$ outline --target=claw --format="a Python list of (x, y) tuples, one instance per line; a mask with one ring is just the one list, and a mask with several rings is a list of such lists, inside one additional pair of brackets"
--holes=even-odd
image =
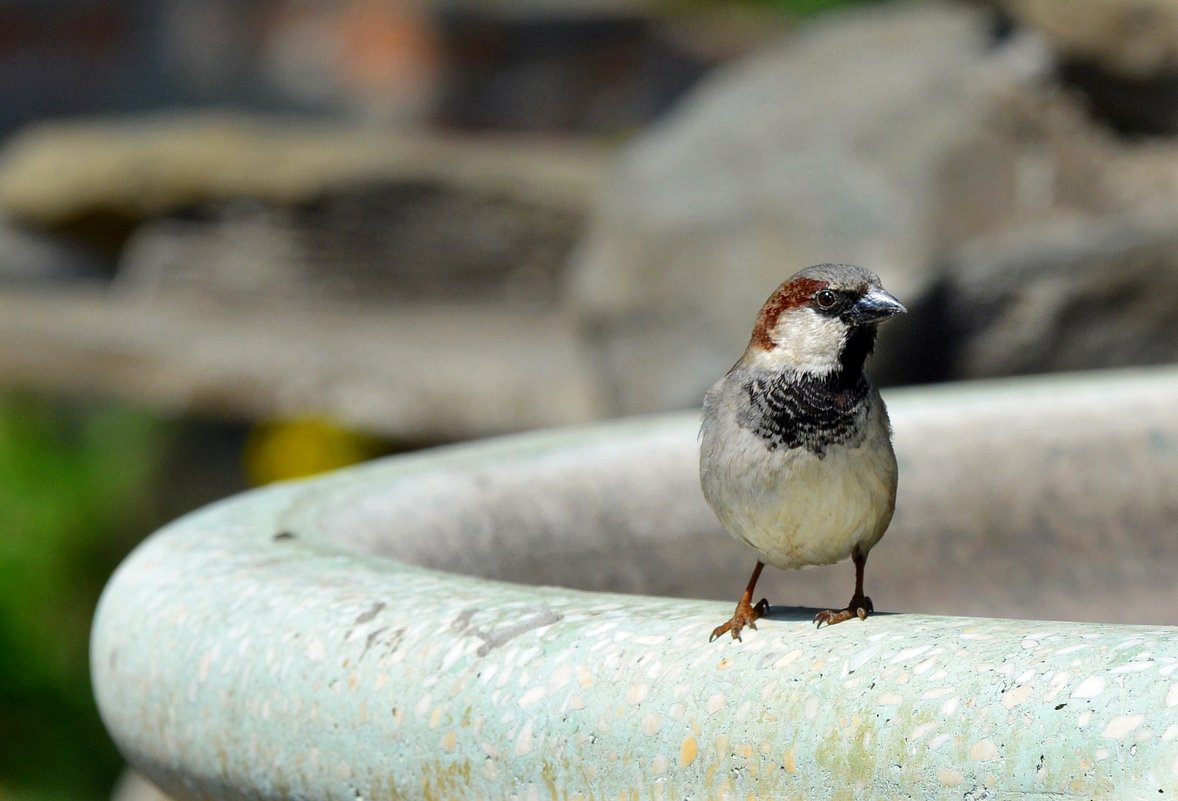
[(829, 626), (837, 624), (856, 617), (860, 620), (865, 620), (873, 610), (873, 605), (871, 599), (865, 596), (857, 596), (852, 598), (847, 607), (841, 610), (824, 610), (817, 613), (814, 619), (817, 628), (821, 628), (824, 623)]
[(751, 606), (744, 600), (738, 603), (735, 611), (731, 619), (713, 630), (709, 638), (709, 642), (713, 642), (726, 633), (730, 632), (734, 640), (742, 642), (741, 632), (746, 626), (756, 631), (757, 627), (755, 621), (766, 614), (769, 609), (768, 600), (763, 598), (755, 606)]

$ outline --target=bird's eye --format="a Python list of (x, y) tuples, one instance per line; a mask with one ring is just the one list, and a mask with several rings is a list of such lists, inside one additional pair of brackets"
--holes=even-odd
[(828, 289), (824, 289), (817, 292), (814, 296), (814, 300), (821, 309), (828, 310), (834, 307), (838, 301), (838, 295), (833, 291)]

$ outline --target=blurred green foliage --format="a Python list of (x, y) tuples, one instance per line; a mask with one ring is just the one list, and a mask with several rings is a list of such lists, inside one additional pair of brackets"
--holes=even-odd
[(162, 421), (128, 409), (110, 406), (81, 406), (23, 396), (0, 396), (0, 801), (46, 801), (107, 798), (122, 763), (102, 726), (92, 699), (88, 675), (88, 634), (92, 614), (103, 584), (120, 559), (147, 531), (153, 475), (159, 467), (166, 435)]

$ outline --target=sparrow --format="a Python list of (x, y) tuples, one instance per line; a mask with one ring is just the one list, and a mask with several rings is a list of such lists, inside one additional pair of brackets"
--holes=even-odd
[(856, 571), (854, 595), (844, 609), (819, 611), (814, 620), (818, 627), (866, 617), (874, 608), (862, 588), (867, 553), (881, 540), (893, 516), (898, 474), (888, 415), (881, 396), (863, 369), (874, 347), (878, 324), (906, 310), (871, 271), (847, 264), (821, 264), (801, 270), (778, 287), (760, 309), (747, 348), (736, 364), (705, 394), (700, 435), (700, 481), (705, 498), (726, 531), (753, 551), (758, 561), (731, 619), (713, 630), (710, 642), (729, 632), (735, 640), (770, 608), (765, 598), (752, 606), (754, 588), (766, 563), (782, 569), (831, 564), (851, 557)]

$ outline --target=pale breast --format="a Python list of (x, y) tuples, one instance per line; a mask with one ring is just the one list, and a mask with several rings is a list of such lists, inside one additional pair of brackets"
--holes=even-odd
[(883, 536), (894, 510), (897, 471), (884, 404), (873, 388), (867, 400), (865, 433), (849, 442), (833, 442), (818, 453), (805, 447), (767, 448), (763, 438), (738, 420), (743, 411), (738, 401), (724, 396), (719, 385), (710, 392), (705, 407), (705, 424), (701, 434), (701, 485), (706, 498), (727, 532), (753, 549), (760, 560), (781, 568), (795, 568), (810, 564), (829, 564), (848, 557), (856, 546), (865, 553)]

